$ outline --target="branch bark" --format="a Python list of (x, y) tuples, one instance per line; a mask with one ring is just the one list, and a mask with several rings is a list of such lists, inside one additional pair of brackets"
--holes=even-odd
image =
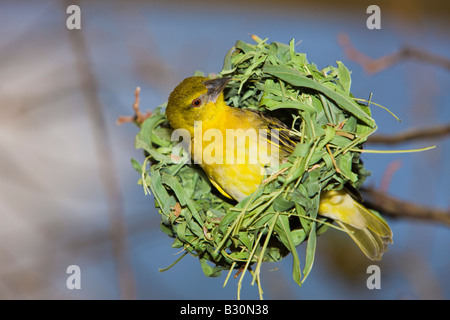
[(444, 124), (442, 125), (436, 125), (432, 127), (419, 128), (411, 129), (392, 135), (387, 135), (377, 134), (369, 136), (367, 143), (386, 144), (395, 144), (407, 142), (414, 140), (414, 141), (435, 138), (443, 138), (450, 134), (450, 124)]
[(366, 187), (360, 190), (365, 200), (364, 205), (369, 208), (380, 212), (385, 215), (396, 218), (409, 218), (429, 222), (435, 222), (444, 224), (450, 227), (450, 210), (446, 210), (437, 208), (432, 208), (424, 206), (407, 201), (401, 200), (375, 189)]

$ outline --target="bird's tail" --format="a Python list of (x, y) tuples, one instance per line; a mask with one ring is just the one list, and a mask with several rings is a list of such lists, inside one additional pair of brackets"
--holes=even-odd
[(336, 191), (332, 190), (323, 193), (321, 197), (318, 214), (335, 220), (338, 225), (345, 230), (360, 248), (367, 257), (372, 260), (380, 260), (383, 254), (387, 249), (388, 243), (392, 243), (392, 232), (387, 223), (380, 217), (365, 207), (344, 190)]

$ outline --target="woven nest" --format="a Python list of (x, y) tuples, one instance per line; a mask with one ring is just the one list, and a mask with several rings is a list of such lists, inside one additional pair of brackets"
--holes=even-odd
[[(295, 52), (294, 40), (287, 44), (275, 42), (269, 43), (254, 36), (255, 45), (238, 41), (226, 55), (223, 68), (219, 75), (233, 78), (223, 93), (228, 105), (240, 108), (251, 108), (267, 113), (282, 120), (299, 141), (294, 151), (280, 167), (278, 172), (267, 179), (256, 192), (239, 203), (225, 198), (213, 187), (201, 169), (196, 165), (182, 160), (189, 158), (184, 150), (176, 157), (172, 151), (179, 141), (171, 141), (171, 129), (163, 112), (164, 105), (158, 107), (142, 125), (136, 139), (136, 147), (144, 150), (147, 157), (142, 165), (133, 159), (133, 165), (141, 176), (140, 181), (146, 192), (151, 192), (161, 215), (161, 229), (174, 239), (172, 248), (183, 248), (185, 252), (182, 257), (189, 253), (199, 258), (201, 266), (206, 276), (217, 276), (224, 270), (242, 269), (239, 287), (245, 273), (248, 269), (259, 284), (261, 262), (279, 261), (289, 253), (293, 255), (293, 278), (300, 286), (312, 268), (316, 245), (316, 237), (332, 225), (332, 221), (317, 215), (321, 191), (341, 188), (348, 183), (358, 188), (368, 174), (360, 160), (360, 152), (365, 139), (377, 128), (370, 114), (369, 101), (354, 98), (350, 91), (351, 80), (350, 73), (343, 63), (338, 61), (336, 67), (329, 66), (321, 70), (307, 61), (305, 54)], [(305, 257), (301, 264), (295, 247), (307, 241)]]

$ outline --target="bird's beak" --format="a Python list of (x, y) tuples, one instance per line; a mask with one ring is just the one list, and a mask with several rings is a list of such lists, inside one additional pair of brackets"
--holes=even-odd
[(207, 95), (210, 101), (214, 102), (215, 103), (222, 92), (231, 79), (230, 77), (225, 77), (227, 78), (222, 78), (207, 80), (203, 82), (207, 89)]

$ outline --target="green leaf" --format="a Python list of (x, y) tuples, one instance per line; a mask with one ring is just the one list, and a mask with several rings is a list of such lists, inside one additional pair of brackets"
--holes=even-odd
[(152, 178), (150, 184), (151, 191), (155, 198), (157, 203), (159, 204), (162, 209), (163, 213), (168, 216), (170, 215), (170, 207), (168, 208), (164, 205), (170, 202), (170, 197), (167, 191), (162, 184), (161, 180), (161, 176), (159, 172), (153, 168), (150, 169), (150, 174)]
[(341, 154), (336, 160), (337, 165), (341, 171), (350, 181), (355, 182), (358, 180), (358, 176), (352, 170), (353, 161), (351, 153), (347, 153), (345, 154)]
[(275, 102), (277, 101), (272, 101), (275, 103), (268, 106), (268, 110), (274, 111), (272, 110), (283, 109), (296, 109), (308, 112), (309, 113), (314, 113), (316, 110), (311, 106), (307, 104), (299, 102), (300, 101), (289, 101), (278, 103)]
[(135, 149), (142, 149), (149, 153), (155, 160), (163, 162), (171, 162), (170, 157), (159, 152), (158, 153), (158, 149), (153, 147), (153, 143), (158, 144), (156, 145), (168, 147), (171, 143), (154, 134), (155, 127), (157, 126), (166, 120), (165, 116), (157, 111), (154, 115), (145, 120), (141, 127), (141, 131), (136, 135), (135, 142)]
[(305, 266), (303, 271), (304, 277), (302, 281), (302, 283), (305, 281), (311, 270), (313, 265), (315, 255), (316, 245), (316, 222), (312, 222), (311, 224), (311, 228), (309, 233), (307, 246), (306, 251)]
[(375, 125), (373, 119), (369, 116), (351, 99), (342, 95), (311, 79), (306, 77), (305, 75), (294, 69), (280, 66), (265, 65), (263, 69), (264, 73), (272, 75), (295, 86), (312, 89), (320, 92), (332, 100), (333, 100), (343, 109), (350, 113), (363, 122), (372, 127)]
[[(174, 191), (182, 206), (187, 205), (192, 216), (197, 222), (199, 224), (193, 224), (189, 227), (198, 226), (192, 231), (196, 231), (196, 235), (202, 235), (203, 231), (202, 226), (203, 228), (203, 222), (197, 211), (194, 206), (191, 200), (187, 197), (185, 192), (181, 185), (175, 177), (167, 175), (168, 174), (163, 174), (161, 178), (161, 183), (166, 185), (170, 187)], [(188, 218), (190, 217), (185, 217)]]
[(298, 246), (299, 245), (304, 241), (306, 237), (306, 233), (304, 229), (296, 229), (291, 231), (292, 239), (294, 246)]
[(221, 272), (222, 268), (216, 266), (212, 266), (208, 264), (208, 260), (204, 257), (200, 257), (199, 260), (203, 271), (206, 276), (211, 277), (217, 277), (221, 275)]
[(284, 198), (280, 196), (276, 198), (276, 199), (274, 202), (274, 206), (273, 206), (275, 211), (284, 212), (289, 210), (294, 207), (295, 203), (293, 201), (287, 200)]
[(131, 161), (132, 167), (140, 174), (142, 174), (143, 169), (141, 164), (136, 160), (132, 158)]
[(287, 215), (279, 215), (278, 220), (274, 228), (277, 233), (279, 238), (290, 252), (293, 256), (293, 268), (292, 275), (295, 282), (301, 287), (301, 276), (300, 263), (294, 242), (289, 225), (289, 221)]
[(232, 72), (234, 70), (232, 67), (232, 55), (236, 48), (233, 45), (233, 47), (229, 49), (229, 50), (226, 54), (224, 60), (223, 69), (221, 73), (221, 74), (228, 73)]
[(340, 61), (337, 61), (338, 68), (339, 72), (339, 79), (343, 87), (346, 94), (349, 95), (350, 95), (351, 80), (350, 73), (346, 66)]

